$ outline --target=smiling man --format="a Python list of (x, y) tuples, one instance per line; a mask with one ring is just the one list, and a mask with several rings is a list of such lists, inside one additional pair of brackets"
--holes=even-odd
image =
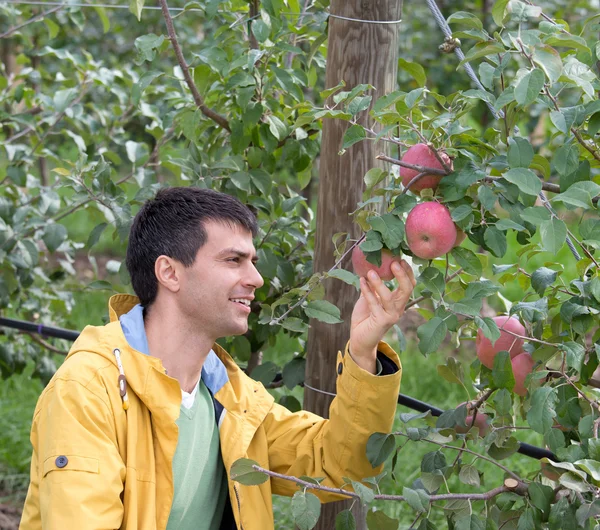
[(389, 432), (392, 426), (401, 376), (399, 358), (381, 339), (402, 314), (416, 281), (405, 261), (392, 267), (399, 286), (391, 292), (376, 274), (361, 280), (361, 294), (353, 311), (349, 344), (338, 354), (337, 390), (328, 421), (305, 411), (294, 413), (277, 404), (261, 384), (248, 377), (215, 341), (222, 337), (246, 333), (250, 304), (263, 281), (255, 266), (256, 252), (252, 241), (257, 232), (256, 218), (248, 208), (229, 195), (196, 188), (166, 188), (141, 207), (133, 222), (127, 252), (127, 265), (136, 295), (114, 295), (109, 302), (110, 323), (100, 327), (87, 326), (39, 399), (33, 418), (31, 480), (20, 529), (53, 529), (206, 530), (227, 529), (262, 530), (274, 527), (271, 494), (294, 495), (295, 485), (277, 478), (256, 486), (243, 486), (230, 480), (229, 469), (238, 458), (251, 458), (266, 468), (288, 475), (325, 477), (323, 485), (340, 486), (346, 477), (358, 480), (381, 471), (367, 462), (365, 448), (371, 432)]

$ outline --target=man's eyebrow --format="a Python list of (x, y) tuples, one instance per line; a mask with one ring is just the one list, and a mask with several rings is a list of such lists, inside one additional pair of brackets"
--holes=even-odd
[(247, 259), (251, 257), (252, 262), (255, 263), (258, 261), (258, 256), (254, 253), (252, 254), (252, 258), (250, 253), (232, 247), (219, 251), (218, 256), (221, 257), (228, 255), (234, 255), (243, 259)]

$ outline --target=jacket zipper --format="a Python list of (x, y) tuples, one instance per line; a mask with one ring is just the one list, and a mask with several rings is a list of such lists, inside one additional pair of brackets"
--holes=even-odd
[(243, 530), (243, 525), (241, 519), (241, 508), (239, 496), (236, 486), (234, 485), (233, 489), (235, 494), (238, 507), (238, 512), (240, 524), (240, 530)]

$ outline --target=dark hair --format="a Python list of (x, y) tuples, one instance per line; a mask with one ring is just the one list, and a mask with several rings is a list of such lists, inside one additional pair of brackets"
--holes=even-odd
[(163, 254), (170, 257), (189, 267), (194, 263), (198, 250), (206, 243), (207, 237), (204, 222), (215, 221), (244, 228), (256, 236), (258, 230), (256, 218), (253, 212), (236, 198), (214, 190), (191, 187), (172, 187), (159, 190), (155, 198), (144, 203), (134, 219), (130, 231), (126, 257), (126, 265), (130, 275), (133, 288), (145, 310), (154, 302), (158, 291), (158, 283), (154, 270), (156, 259)]

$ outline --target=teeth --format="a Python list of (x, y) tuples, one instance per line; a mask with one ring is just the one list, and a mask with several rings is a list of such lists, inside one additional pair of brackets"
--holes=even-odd
[(249, 307), (250, 305), (250, 301), (246, 299), (230, 299), (234, 302), (238, 302), (243, 304)]

